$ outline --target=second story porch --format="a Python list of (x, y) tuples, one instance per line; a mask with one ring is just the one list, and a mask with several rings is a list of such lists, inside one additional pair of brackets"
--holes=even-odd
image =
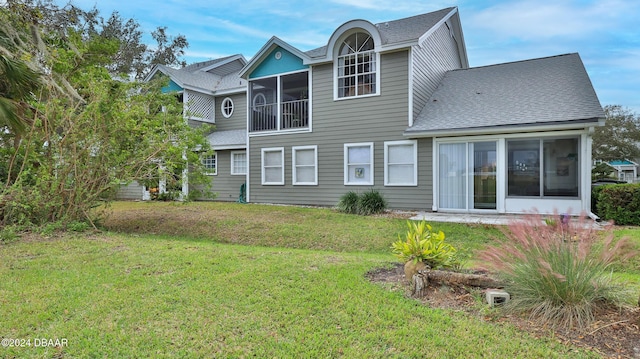
[(249, 86), (249, 133), (295, 130), (309, 128), (309, 75), (307, 71), (252, 80)]

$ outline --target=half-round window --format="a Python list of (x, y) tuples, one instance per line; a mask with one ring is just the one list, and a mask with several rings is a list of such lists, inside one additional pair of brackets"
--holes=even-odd
[(227, 97), (222, 101), (221, 108), (222, 115), (226, 118), (230, 118), (233, 113), (234, 108), (234, 104), (231, 98)]
[(377, 69), (375, 47), (373, 39), (368, 33), (362, 32), (356, 32), (345, 39), (339, 48), (337, 60), (337, 71), (338, 97), (346, 97), (359, 96), (377, 93), (376, 75)]

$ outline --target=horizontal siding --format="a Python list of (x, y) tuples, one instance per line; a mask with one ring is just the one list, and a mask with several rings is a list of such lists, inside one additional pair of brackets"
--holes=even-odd
[(455, 40), (451, 36), (449, 30), (445, 24), (442, 24), (439, 29), (430, 36), (421, 44), (412, 48), (414, 62), (413, 67), (414, 77), (413, 81), (414, 99), (413, 108), (415, 117), (419, 114), (441, 81), (447, 71), (461, 68), (460, 58)]
[(219, 201), (237, 201), (238, 199), (241, 185), (246, 181), (246, 175), (231, 175), (231, 151), (227, 150), (220, 150), (216, 151), (217, 155), (217, 174), (209, 176), (212, 184), (212, 191), (217, 194), (214, 200)]
[[(412, 187), (384, 187), (384, 141), (405, 140), (402, 134), (408, 125), (408, 51), (394, 53), (381, 55), (381, 89), (380, 96), (333, 101), (333, 67), (329, 64), (314, 67), (312, 73), (313, 78), (312, 97), (313, 104), (312, 123), (313, 132), (254, 137), (250, 137), (250, 198), (251, 202), (319, 205), (334, 206), (343, 194), (350, 190), (363, 192), (371, 188), (377, 188), (388, 201), (390, 208), (405, 209), (431, 209), (431, 139), (420, 140), (418, 146), (419, 156), (418, 177), (419, 185)], [(344, 186), (344, 143), (374, 142), (374, 186)], [(292, 146), (303, 146), (318, 145), (318, 186), (292, 186)], [(262, 186), (261, 181), (261, 148), (285, 147), (285, 186)]]
[(142, 200), (143, 196), (143, 186), (136, 181), (134, 181), (126, 185), (120, 186), (117, 191), (115, 198), (118, 200)]
[[(215, 108), (216, 130), (221, 131), (246, 129), (247, 121), (247, 111), (246, 92), (241, 94), (235, 94), (227, 96), (217, 96), (215, 99)], [(234, 109), (231, 118), (226, 118), (222, 115), (221, 108), (221, 104), (225, 98), (230, 97), (234, 104)]]

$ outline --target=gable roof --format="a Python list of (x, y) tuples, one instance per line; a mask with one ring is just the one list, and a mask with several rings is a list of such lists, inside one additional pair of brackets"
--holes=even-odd
[(450, 7), (443, 9), (428, 13), (395, 20), (372, 24), (365, 20), (353, 20), (345, 23), (338, 28), (333, 34), (327, 45), (304, 52), (311, 59), (310, 63), (314, 63), (331, 60), (332, 54), (331, 48), (339, 36), (350, 28), (361, 27), (362, 23), (376, 33), (371, 35), (380, 40), (380, 50), (383, 51), (412, 46), (419, 44), (421, 39), (435, 29), (444, 22), (451, 19), (454, 23), (452, 25), (459, 38), (458, 40), (461, 51), (462, 62), (466, 64), (466, 51), (458, 16), (458, 11), (456, 7)]
[(566, 128), (582, 128), (601, 123), (605, 115), (578, 53), (569, 54), (467, 69), (454, 70), (447, 72), (436, 90), (415, 120), (413, 125), (405, 131), (405, 136), (414, 137), (430, 137), (438, 135), (455, 135), (509, 131), (529, 126), (534, 127), (547, 125), (562, 126)]
[[(170, 77), (170, 79), (182, 88), (210, 94), (218, 92), (226, 93), (246, 91), (246, 81), (239, 76), (240, 69), (246, 64), (245, 58), (241, 55), (233, 55), (227, 57), (195, 63), (180, 69), (176, 69), (165, 65), (156, 65), (145, 80), (148, 81), (160, 72)], [(239, 64), (236, 66), (228, 66), (235, 62)]]
[(240, 76), (244, 78), (248, 77), (251, 72), (255, 70), (270, 52), (277, 47), (280, 47), (284, 49), (303, 60), (303, 63), (310, 59), (307, 54), (302, 52), (298, 49), (279, 38), (275, 36), (272, 36), (251, 59), (240, 72)]

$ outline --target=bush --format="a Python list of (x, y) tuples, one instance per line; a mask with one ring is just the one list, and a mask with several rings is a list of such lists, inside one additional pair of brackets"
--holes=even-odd
[(350, 191), (341, 196), (336, 208), (341, 212), (352, 214), (368, 215), (381, 213), (385, 211), (387, 207), (386, 201), (378, 191), (372, 189), (360, 195), (353, 191)]
[(603, 187), (599, 192), (597, 199), (597, 214), (605, 220), (613, 220), (616, 224), (625, 225), (640, 225), (640, 184), (622, 184), (618, 185), (608, 185)]
[(5, 244), (10, 243), (16, 241), (19, 237), (17, 226), (11, 225), (9, 226), (5, 226), (0, 229), (0, 244)]
[(445, 234), (441, 231), (435, 232), (432, 227), (424, 221), (419, 222), (411, 221), (407, 221), (408, 229), (404, 240), (398, 234), (398, 241), (394, 242), (391, 247), (394, 255), (404, 262), (412, 261), (416, 262), (423, 262), (431, 268), (448, 268), (456, 266), (459, 262), (457, 259), (457, 251), (455, 247), (445, 242)]
[(364, 193), (359, 196), (358, 205), (358, 213), (362, 215), (368, 215), (382, 213), (386, 210), (387, 205), (386, 201), (380, 193), (376, 190), (372, 189)]
[(528, 313), (531, 319), (536, 319), (553, 326), (585, 328), (594, 318), (594, 312), (598, 307), (620, 305), (624, 299), (625, 291), (624, 287), (613, 282), (610, 273), (610, 266), (618, 257), (622, 260), (630, 258), (634, 253), (621, 253), (627, 239), (619, 240), (614, 246), (612, 228), (606, 234), (604, 241), (588, 219), (583, 216), (576, 220), (561, 220), (544, 223), (538, 214), (529, 214), (524, 220), (512, 222), (505, 233), (507, 239), (498, 246), (491, 246), (480, 253), (479, 257), (495, 270), (505, 282), (505, 288), (511, 295), (511, 300), (504, 306), (508, 311)]
[(358, 194), (352, 191), (349, 191), (340, 197), (340, 199), (338, 203), (337, 208), (340, 212), (351, 214), (358, 214), (358, 204), (359, 198)]

